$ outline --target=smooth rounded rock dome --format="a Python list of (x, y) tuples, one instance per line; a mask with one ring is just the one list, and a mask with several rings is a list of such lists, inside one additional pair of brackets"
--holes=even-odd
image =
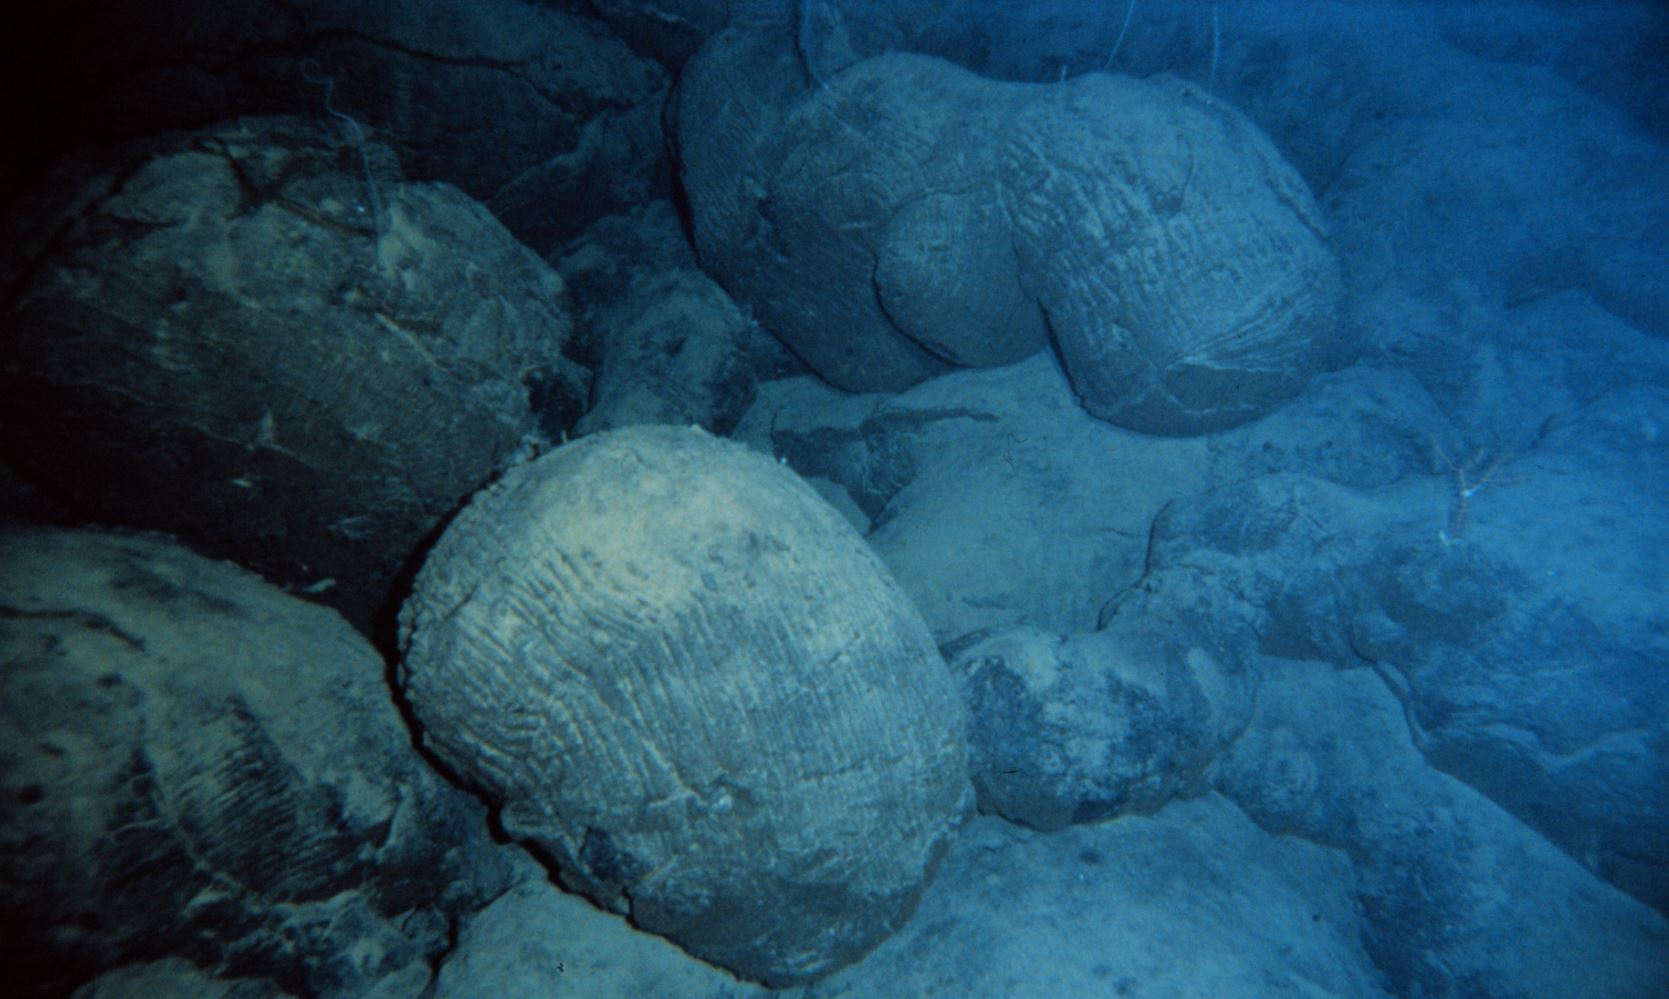
[(403, 613), (401, 682), (426, 744), (459, 776), (498, 803), (505, 830), (547, 852), (565, 884), (713, 964), (776, 987), (812, 980), (860, 957), (905, 921), (971, 801), (963, 705), (924, 621), (860, 536), (788, 469), (747, 449), (692, 428), (633, 427), (587, 437), (513, 470), (463, 508), (427, 558)]

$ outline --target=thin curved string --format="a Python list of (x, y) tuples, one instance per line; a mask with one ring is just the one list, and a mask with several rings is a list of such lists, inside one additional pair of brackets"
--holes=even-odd
[(1131, 23), (1137, 0), (1130, 0), (1122, 26), (1113, 46), (1103, 66), (1103, 72), (1108, 72), (1125, 38)]
[(322, 67), (314, 59), (305, 59), (300, 66), (301, 75), (306, 83), (323, 87), (323, 108), (329, 115), (346, 124), (351, 131), (361, 162), (368, 193), (372, 218), (374, 261), (380, 264), (380, 242), (382, 231), (382, 208), (379, 195), (369, 162), (364, 131), (356, 119), (335, 107), (332, 102), (335, 80), (333, 76), (323, 73)]

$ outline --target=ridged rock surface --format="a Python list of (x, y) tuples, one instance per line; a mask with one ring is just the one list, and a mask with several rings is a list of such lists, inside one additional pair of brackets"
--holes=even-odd
[(1342, 288), (1339, 265), (1326, 244), (1322, 214), (1299, 175), (1251, 120), (1185, 81), (1167, 76), (1147, 80), (1092, 74), (1039, 93), (1004, 132), (1002, 175), (1024, 284), (1045, 311), (1063, 362), (1088, 411), (1117, 425), (1152, 433), (1189, 434), (1224, 428), (1255, 418), (1301, 390), (1309, 378), (1333, 360)]
[(954, 365), (990, 366), (1013, 362), (1054, 342), (1088, 410), (1111, 423), (1154, 434), (1193, 434), (1245, 422), (1291, 396), (1331, 360), (1342, 286), (1319, 210), (1300, 177), (1249, 119), (1186, 81), (1168, 77), (1140, 80), (1093, 73), (1054, 85), (995, 82), (931, 57), (892, 53), (841, 66), (795, 53), (783, 32), (728, 30), (712, 39), (688, 66), (675, 102), (674, 131), (702, 265), (826, 380), (848, 391), (896, 391)]
[(504, 828), (549, 852), (566, 883), (704, 959), (773, 986), (809, 980), (853, 960), (883, 939), (907, 916), (968, 804), (964, 711), (924, 622), (861, 539), (797, 477), (767, 458), (694, 429), (638, 426), (588, 437), (512, 471), (463, 510), (428, 556), (403, 615), (403, 683), (428, 745), (465, 779), (501, 802)]

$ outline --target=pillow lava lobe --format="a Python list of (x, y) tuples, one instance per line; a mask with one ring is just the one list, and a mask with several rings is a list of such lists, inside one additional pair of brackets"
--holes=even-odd
[(463, 779), (501, 803), (504, 828), (550, 853), (567, 885), (715, 964), (774, 986), (810, 980), (862, 955), (905, 919), (970, 803), (963, 708), (924, 621), (859, 536), (792, 473), (764, 457), (694, 429), (634, 427), (588, 437), (513, 470), (464, 509), (430, 553), (403, 614), (401, 680), (428, 745)]

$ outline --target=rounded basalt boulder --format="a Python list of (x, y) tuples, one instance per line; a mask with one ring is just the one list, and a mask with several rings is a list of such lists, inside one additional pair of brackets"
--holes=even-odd
[(964, 708), (923, 619), (858, 536), (792, 472), (765, 457), (692, 428), (632, 427), (590, 436), (513, 470), (464, 508), (430, 553), (402, 615), (402, 683), (426, 743), (455, 773), (499, 803), (504, 828), (548, 853), (564, 883), (709, 962), (773, 986), (808, 981), (866, 953), (905, 919), (969, 804)]
[(1019, 627), (973, 637), (946, 650), (971, 712), (971, 771), (981, 810), (1045, 832), (1126, 815), (1154, 813), (1174, 800), (1203, 794), (1210, 766), (1243, 729), (1255, 700), (1253, 678), (1242, 657), (1190, 629), (1155, 627), (1149, 622), (1124, 616), (1100, 632), (1060, 635)]
[(205, 553), (235, 561), (294, 591), (315, 595), (369, 633), (411, 553), (442, 519), (534, 437), (558, 437), (579, 416), (590, 374), (563, 355), (573, 326), (563, 280), (479, 205), (447, 185), (407, 183), (381, 145), (358, 142), (334, 123), (277, 117), (237, 119), (199, 132), (162, 136), (70, 162), (30, 200), (28, 217), (6, 220), (20, 235), (0, 248), (7, 302), (0, 342), (0, 456), (28, 483), (92, 521), (170, 533)]

